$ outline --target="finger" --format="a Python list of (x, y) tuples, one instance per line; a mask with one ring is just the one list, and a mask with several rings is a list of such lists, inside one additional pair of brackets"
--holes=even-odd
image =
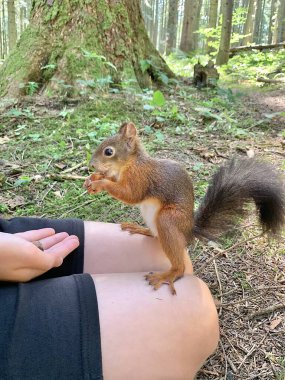
[(40, 242), (44, 250), (50, 249), (49, 248), (63, 240), (69, 236), (67, 232), (61, 232), (45, 238), (41, 239)]
[(44, 252), (46, 255), (54, 258), (54, 266), (59, 266), (61, 265), (64, 258), (75, 249), (79, 246), (80, 242), (77, 236), (71, 235), (60, 242), (54, 245), (48, 249)]
[(28, 241), (30, 241), (39, 240), (55, 234), (55, 230), (52, 228), (42, 228), (44, 229), (25, 231), (27, 232), (25, 232), (18, 233), (14, 234)]
[(67, 237), (61, 241), (44, 251), (42, 251), (38, 248), (35, 245), (31, 244), (31, 249), (30, 253), (31, 253), (25, 263), (24, 267), (29, 269), (38, 270), (42, 273), (45, 272), (54, 267), (60, 266), (62, 263), (64, 258), (72, 251), (79, 246), (79, 241), (77, 236), (72, 235)]

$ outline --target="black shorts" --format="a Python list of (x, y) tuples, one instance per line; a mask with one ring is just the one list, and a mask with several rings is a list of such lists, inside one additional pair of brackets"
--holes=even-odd
[(16, 283), (0, 282), (0, 380), (78, 380), (96, 380), (103, 379), (102, 368), (101, 346), (98, 307), (94, 283), (90, 274), (83, 274), (84, 244), (84, 225), (82, 221), (74, 219), (55, 220), (28, 218), (16, 218), (9, 220), (0, 220), (0, 232), (12, 233), (47, 227), (52, 227), (58, 232), (64, 231), (79, 236), (80, 246), (65, 259), (61, 267), (53, 269), (29, 283)]

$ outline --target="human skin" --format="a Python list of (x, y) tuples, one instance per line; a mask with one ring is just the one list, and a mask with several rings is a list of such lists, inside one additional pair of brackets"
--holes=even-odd
[[(155, 292), (144, 279), (145, 273), (152, 270), (166, 270), (170, 265), (156, 238), (139, 235), (131, 235), (121, 230), (119, 225), (103, 223), (85, 222), (84, 271), (91, 274), (96, 288), (100, 322), (103, 371), (105, 380), (121, 380), (129, 379), (144, 380), (148, 379), (159, 380), (191, 380), (208, 357), (215, 349), (218, 343), (219, 335), (218, 317), (212, 297), (206, 284), (193, 275), (193, 269), (189, 256), (185, 254), (186, 275), (175, 283), (177, 295), (173, 296), (166, 285)], [(27, 281), (62, 263), (63, 259), (80, 244), (77, 237), (64, 232), (56, 234), (53, 229), (49, 228), (15, 234), (0, 233), (0, 255), (1, 261), (0, 280), (17, 281)], [(44, 253), (31, 242), (39, 240), (44, 249)]]
[[(60, 266), (67, 255), (79, 246), (78, 238), (65, 232), (55, 234), (54, 228), (44, 228), (44, 229), (34, 230), (14, 234), (4, 233), (0, 233), (0, 280), (7, 281), (26, 282), (46, 272), (51, 268)], [(44, 252), (31, 242), (40, 241), (43, 247)]]
[(177, 294), (173, 296), (166, 285), (155, 292), (144, 279), (145, 273), (154, 270), (163, 271), (168, 269), (170, 265), (157, 239), (140, 235), (131, 235), (121, 230), (119, 225), (93, 222), (85, 222), (85, 248), (84, 271), (91, 273), (96, 289), (99, 311), (104, 380), (122, 380), (129, 379), (144, 380), (148, 379), (157, 380), (186, 380), (193, 379), (210, 354), (216, 349), (219, 338), (219, 328), (216, 308), (209, 290), (205, 283), (193, 275), (193, 268), (189, 256), (185, 254), (186, 273), (184, 277), (175, 283)]

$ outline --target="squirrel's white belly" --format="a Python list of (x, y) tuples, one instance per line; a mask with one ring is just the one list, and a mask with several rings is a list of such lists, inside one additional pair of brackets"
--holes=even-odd
[(157, 214), (161, 207), (161, 204), (159, 200), (154, 198), (149, 198), (138, 205), (140, 209), (141, 213), (142, 216), (146, 224), (151, 231), (154, 236), (158, 236), (158, 233), (156, 223)]

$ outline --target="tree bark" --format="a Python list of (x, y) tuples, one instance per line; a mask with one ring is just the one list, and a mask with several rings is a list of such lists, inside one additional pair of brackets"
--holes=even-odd
[(260, 43), (260, 38), (259, 40), (260, 35), (260, 31), (262, 20), (263, 15), (262, 14), (263, 6), (263, 2), (262, 0), (258, 0), (257, 3), (255, 14), (255, 20), (253, 34), (253, 42), (257, 44)]
[(8, 40), (9, 52), (11, 52), (16, 45), (17, 39), (17, 34), (16, 19), (15, 4), (14, 0), (9, 0), (7, 4), (8, 14)]
[(273, 33), (274, 21), (276, 17), (276, 10), (277, 0), (271, 0), (271, 6), (269, 19), (268, 34), (268, 44), (271, 44), (273, 39)]
[[(218, 0), (211, 0), (210, 2), (209, 17), (208, 28), (216, 28), (217, 24), (218, 16)], [(209, 43), (213, 40), (210, 36), (207, 40), (206, 51), (207, 53), (211, 53), (214, 50), (213, 47), (209, 46)]]
[(285, 41), (285, 1), (283, 0), (279, 0), (279, 4), (278, 8), (277, 15), (275, 34), (274, 42), (276, 42), (276, 43)]
[(0, 59), (3, 59), (4, 58), (3, 51), (3, 42), (2, 37), (3, 33), (2, 28), (2, 18), (0, 13)]
[(178, 0), (173, 0), (169, 2), (169, 10), (167, 26), (167, 36), (166, 49), (166, 53), (169, 54), (175, 49), (176, 45), (177, 34), (178, 14)]
[(187, 53), (193, 51), (195, 48), (194, 40), (195, 22), (197, 17), (199, 5), (199, 2), (195, 0), (185, 0), (184, 9), (184, 14), (181, 39), (180, 46), (181, 50)]
[(6, 57), (8, 53), (7, 38), (7, 34), (6, 19), (5, 4), (3, 0), (2, 2), (2, 24), (3, 42), (3, 58), (7, 58)]
[(223, 0), (222, 27), (221, 37), (219, 49), (218, 54), (216, 60), (216, 64), (218, 65), (222, 65), (227, 63), (229, 58), (230, 43), (232, 26), (233, 4), (233, 0)]
[(159, 4), (159, 0), (155, 0), (155, 11), (153, 19), (153, 26), (154, 30), (153, 35), (153, 43), (155, 48), (157, 48), (158, 44), (158, 29), (159, 25), (158, 20), (159, 19), (158, 16)]
[(257, 0), (249, 0), (249, 2), (247, 16), (244, 28), (244, 32), (242, 33), (246, 36), (243, 39), (243, 45), (247, 45), (248, 43), (252, 43), (253, 37), (253, 33), (255, 22), (255, 13)]
[(165, 74), (169, 77), (175, 76), (149, 40), (141, 13), (138, 0), (103, 0), (99, 1), (81, 0), (54, 0), (50, 6), (45, 0), (34, 0), (31, 16), (31, 22), (20, 38), (18, 46), (6, 61), (0, 72), (0, 91), (1, 95), (17, 96), (25, 92), (29, 82), (36, 82), (41, 92), (47, 91), (62, 92), (74, 95), (81, 91), (84, 83), (92, 81), (96, 84), (96, 80), (111, 76), (114, 84), (118, 84), (125, 78), (135, 78), (141, 87), (150, 87), (153, 82), (162, 83), (161, 74)]
[(199, 46), (199, 35), (200, 34), (196, 33), (199, 29), (200, 22), (200, 18), (202, 6), (202, 0), (197, 0), (197, 4), (198, 4), (195, 17), (194, 20), (194, 29), (193, 38), (194, 50), (197, 50)]

